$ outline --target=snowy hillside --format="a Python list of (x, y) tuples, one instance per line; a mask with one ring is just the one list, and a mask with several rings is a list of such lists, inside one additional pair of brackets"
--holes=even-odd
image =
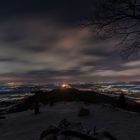
[[(113, 108), (113, 107), (105, 105), (85, 105), (82, 103), (71, 102), (73, 103), (58, 103), (51, 107), (47, 106), (41, 108), (41, 114), (35, 116), (32, 110), (27, 111), (19, 113), (11, 114), (7, 115), (5, 120), (0, 120), (0, 140), (37, 140), (44, 129), (45, 130), (50, 124), (54, 125), (58, 123), (62, 119), (66, 118), (71, 121), (75, 121), (82, 122), (83, 126), (88, 129), (92, 129), (96, 126), (97, 129), (104, 129), (109, 131), (114, 136), (119, 140), (139, 140), (140, 138), (140, 114), (136, 113), (129, 112)], [(90, 111), (91, 115), (87, 117), (78, 117), (78, 111), (82, 106), (86, 106)]]

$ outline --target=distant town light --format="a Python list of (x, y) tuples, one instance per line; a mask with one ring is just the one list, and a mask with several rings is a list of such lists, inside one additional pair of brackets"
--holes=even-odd
[(8, 86), (12, 88), (15, 88), (16, 87), (16, 83), (14, 82), (11, 82), (7, 83)]
[(60, 86), (63, 88), (70, 88), (72, 86), (68, 85), (70, 84), (64, 83)]

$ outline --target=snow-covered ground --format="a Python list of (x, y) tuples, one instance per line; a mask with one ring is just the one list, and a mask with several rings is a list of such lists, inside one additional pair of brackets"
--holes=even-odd
[(37, 140), (42, 131), (46, 129), (49, 125), (53, 124), (58, 124), (59, 121), (65, 118), (71, 121), (82, 122), (85, 128), (89, 129), (93, 129), (96, 126), (97, 129), (105, 129), (112, 133), (119, 140), (140, 140), (140, 114), (136, 113), (129, 112), (117, 109), (114, 108), (109, 106), (103, 105), (89, 105), (85, 107), (90, 108), (91, 114), (89, 117), (79, 118), (77, 114), (78, 114), (79, 107), (80, 108), (85, 105), (82, 103), (71, 102), (73, 103), (57, 103), (55, 106), (51, 107), (47, 106), (41, 108), (41, 114), (35, 116), (32, 110), (27, 111), (19, 113), (11, 114), (7, 115), (5, 120), (0, 120), (0, 140)]

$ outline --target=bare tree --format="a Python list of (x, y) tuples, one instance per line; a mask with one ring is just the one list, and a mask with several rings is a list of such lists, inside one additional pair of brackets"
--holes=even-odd
[(118, 40), (119, 38), (119, 46), (121, 46), (121, 51), (124, 57), (128, 57), (132, 54), (139, 51), (140, 47), (140, 0), (97, 0), (95, 4), (93, 12), (94, 12), (88, 19), (88, 26), (93, 26), (99, 31), (98, 33), (103, 35), (106, 37), (117, 37)]

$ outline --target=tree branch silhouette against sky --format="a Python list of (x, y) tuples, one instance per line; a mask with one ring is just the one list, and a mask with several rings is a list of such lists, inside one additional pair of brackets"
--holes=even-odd
[[(44, 82), (61, 82), (59, 81), (76, 82), (82, 81), (84, 82), (121, 81), (126, 81), (139, 80), (140, 76), (140, 63), (139, 56), (133, 56), (129, 61), (123, 60), (120, 56), (120, 50), (115, 46), (119, 43), (119, 38), (115, 36), (111, 38), (104, 39), (104, 33), (102, 38), (96, 36), (97, 30), (93, 26), (89, 26), (82, 28), (80, 25), (86, 21), (90, 16), (95, 14), (94, 12), (96, 3), (95, 0), (79, 0), (75, 1), (53, 0), (29, 0), (31, 1), (23, 0), (12, 0), (14, 1), (6, 0), (0, 3), (0, 81), (31, 82), (35, 83)], [(128, 20), (128, 26), (130, 23)]]
[(140, 28), (139, 30), (140, 24), (140, 1), (138, 0), (99, 0), (97, 1), (96, 1), (92, 15), (89, 17), (88, 21), (88, 25), (91, 26), (95, 26), (92, 28), (96, 28), (99, 30), (99, 34), (101, 34), (101, 36), (113, 38), (116, 37), (121, 42), (117, 45), (119, 45), (122, 51), (121, 53), (124, 58), (127, 58), (134, 54), (138, 52), (140, 48)]

